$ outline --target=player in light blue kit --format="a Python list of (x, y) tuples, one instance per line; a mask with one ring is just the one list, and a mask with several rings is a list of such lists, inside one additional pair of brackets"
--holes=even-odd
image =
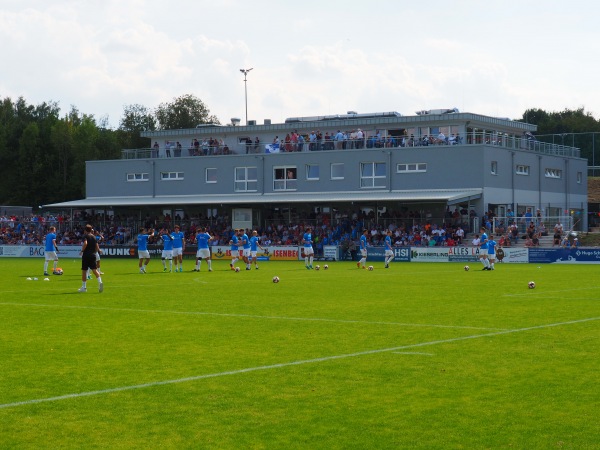
[(210, 252), (209, 244), (212, 239), (206, 228), (202, 228), (200, 232), (196, 236), (197, 249), (196, 260), (196, 265), (194, 271), (200, 272), (202, 259), (206, 259), (208, 267), (208, 271), (211, 272), (212, 270), (212, 264)]
[(366, 269), (367, 251), (367, 238), (368, 230), (364, 229), (362, 234), (360, 238), (360, 244), (361, 260), (357, 263), (357, 267), (360, 268)]
[(488, 256), (488, 236), (485, 227), (481, 227), (480, 245), (479, 254), (480, 260), (484, 266), (482, 270), (491, 270), (489, 261)]
[(254, 230), (253, 229), (252, 236), (250, 239), (251, 263), (254, 263), (255, 267), (255, 269), (259, 270), (259, 267), (257, 263), (257, 248), (261, 248), (262, 249), (264, 253), (264, 249), (259, 243), (258, 231)]
[(44, 252), (45, 256), (44, 271), (44, 275), (47, 276), (48, 272), (47, 273), (49, 261), (53, 261), (53, 273), (56, 273), (58, 262), (58, 258), (57, 254), (58, 252), (58, 248), (56, 242), (56, 228), (53, 226), (51, 226), (48, 233), (45, 238), (45, 248)]
[(146, 268), (150, 260), (150, 255), (147, 247), (150, 236), (152, 236), (154, 232), (153, 228), (145, 229), (143, 227), (137, 237), (138, 249), (139, 265), (139, 269), (140, 273), (145, 274), (146, 272)]
[(251, 245), (250, 240), (247, 234), (244, 229), (240, 229), (240, 236), (238, 245), (242, 245), (241, 256), (246, 265), (246, 270), (251, 270), (250, 258), (251, 252)]
[(385, 268), (389, 268), (389, 264), (394, 258), (394, 253), (392, 245), (392, 241), (391, 237), (392, 235), (392, 231), (388, 229), (387, 232), (386, 236), (384, 240), (385, 250)]
[(239, 249), (238, 247), (239, 241), (237, 234), (240, 230), (233, 230), (232, 236), (229, 242), (230, 246), (231, 259), (230, 268), (230, 269), (235, 271), (235, 263), (238, 261)]
[(173, 247), (174, 235), (170, 234), (168, 229), (164, 228), (161, 232), (161, 238), (163, 242), (163, 249), (161, 258), (163, 266), (163, 272), (167, 272), (167, 268), (166, 261), (169, 260), (169, 267), (168, 271), (172, 272)]
[(313, 269), (314, 250), (312, 246), (312, 231), (311, 227), (307, 227), (303, 236), (303, 240), (305, 259), (305, 265), (308, 270)]
[(496, 248), (497, 244), (493, 237), (491, 236), (487, 241), (488, 247), (487, 252), (489, 267), (491, 267), (487, 270), (495, 270), (494, 265), (495, 265), (496, 257)]
[(180, 229), (179, 225), (175, 225), (173, 234), (172, 232), (173, 240), (173, 256), (175, 263), (175, 272), (183, 272), (183, 253), (185, 249), (185, 235)]

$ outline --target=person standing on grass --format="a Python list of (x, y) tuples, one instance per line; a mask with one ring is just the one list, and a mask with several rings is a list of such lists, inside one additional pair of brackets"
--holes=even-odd
[(495, 270), (494, 266), (496, 259), (496, 246), (497, 244), (492, 235), (490, 237), (487, 242), (487, 253), (489, 264), (489, 270)]
[(209, 244), (212, 239), (205, 226), (196, 236), (197, 249), (196, 260), (196, 265), (193, 271), (199, 272), (200, 270), (202, 259), (206, 259), (208, 267), (208, 271), (211, 272), (212, 270), (212, 264), (210, 252)]
[(231, 270), (235, 270), (235, 263), (238, 261), (239, 251), (238, 245), (239, 241), (237, 234), (239, 233), (239, 230), (235, 229), (237, 230), (233, 230), (232, 236), (229, 242), (230, 247), (231, 259), (230, 268)]
[[(100, 247), (98, 253), (96, 253), (96, 265), (100, 275), (101, 275), (105, 274), (101, 271), (100, 267), (101, 263), (100, 253), (101, 255), (101, 250)], [(99, 230), (94, 230), (94, 234), (99, 246), (99, 244), (104, 239)], [(88, 269), (87, 274), (87, 280), (91, 279), (91, 271), (92, 270)]]
[(179, 272), (183, 272), (183, 253), (185, 249), (185, 235), (180, 229), (180, 225), (175, 225), (173, 235), (173, 257), (175, 261), (175, 272), (178, 272), (178, 266), (179, 264)]
[(246, 265), (246, 270), (251, 270), (250, 258), (251, 250), (251, 246), (249, 237), (244, 229), (240, 229), (240, 242), (239, 242), (242, 246), (242, 250), (240, 251), (240, 255), (245, 263)]
[(357, 263), (357, 267), (365, 269), (366, 268), (367, 254), (367, 238), (368, 230), (363, 228), (363, 232), (360, 238), (360, 246), (361, 260)]
[(312, 244), (312, 231), (311, 227), (307, 227), (303, 236), (303, 240), (305, 259), (305, 265), (308, 270), (312, 269), (313, 267), (314, 250)]
[(485, 227), (482, 227), (480, 231), (481, 231), (480, 242), (480, 252), (479, 254), (480, 260), (483, 265), (484, 266), (482, 270), (491, 270), (489, 261), (488, 256), (488, 236)]
[(93, 233), (93, 229), (92, 225), (88, 224), (85, 227), (84, 239), (82, 245), (82, 249), (80, 252), (82, 259), (82, 285), (78, 292), (83, 293), (87, 292), (87, 272), (89, 268), (95, 276), (98, 282), (98, 292), (103, 293), (103, 283), (99, 272), (96, 265), (96, 254), (99, 250), (99, 246), (95, 236)]
[(161, 257), (163, 268), (163, 272), (167, 272), (167, 268), (166, 261), (169, 260), (169, 267), (168, 271), (172, 273), (173, 253), (173, 245), (174, 235), (170, 234), (168, 228), (163, 228), (161, 232), (161, 238), (163, 242), (163, 249)]
[(51, 226), (48, 233), (45, 238), (45, 249), (44, 253), (45, 257), (44, 270), (44, 275), (47, 276), (48, 274), (48, 269), (49, 261), (53, 261), (53, 273), (55, 273), (58, 265), (58, 248), (56, 242), (56, 228), (53, 226)]
[(152, 228), (146, 229), (143, 227), (137, 237), (138, 249), (139, 265), (139, 269), (140, 273), (145, 274), (146, 272), (146, 268), (150, 260), (150, 255), (147, 247), (150, 236), (153, 235), (154, 231)]
[(387, 234), (384, 240), (385, 250), (385, 268), (389, 268), (389, 264), (394, 258), (394, 252), (393, 250), (391, 237), (392, 235), (392, 231), (388, 229)]
[(261, 248), (262, 249), (264, 253), (264, 249), (259, 243), (259, 239), (257, 230), (253, 230), (252, 235), (250, 239), (250, 243), (251, 249), (250, 247), (251, 257), (251, 263), (254, 263), (255, 267), (255, 269), (259, 270), (259, 267), (257, 263), (257, 248)]

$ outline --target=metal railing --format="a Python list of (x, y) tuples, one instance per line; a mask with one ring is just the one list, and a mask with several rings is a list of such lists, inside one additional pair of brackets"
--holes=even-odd
[(304, 141), (277, 139), (268, 144), (239, 142), (229, 143), (193, 146), (183, 148), (159, 146), (158, 148), (126, 149), (122, 150), (122, 159), (136, 159), (205, 156), (255, 153), (279, 153), (340, 150), (363, 150), (387, 148), (394, 149), (436, 146), (489, 145), (550, 155), (568, 157), (580, 157), (580, 148), (536, 140), (532, 135), (514, 136), (498, 133), (487, 133), (455, 133), (448, 136), (443, 135), (433, 136), (397, 136), (377, 134), (367, 135), (361, 139), (353, 138), (348, 134), (346, 138), (337, 140), (332, 137), (318, 139), (303, 135)]

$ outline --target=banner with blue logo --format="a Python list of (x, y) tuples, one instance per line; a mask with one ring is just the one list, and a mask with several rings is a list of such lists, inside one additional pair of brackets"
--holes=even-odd
[(600, 249), (592, 248), (529, 248), (529, 263), (576, 263), (600, 263)]

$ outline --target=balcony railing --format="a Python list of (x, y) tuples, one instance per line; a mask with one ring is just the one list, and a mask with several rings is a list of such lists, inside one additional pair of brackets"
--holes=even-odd
[(365, 149), (364, 150), (385, 148), (398, 149), (416, 147), (441, 146), (489, 145), (550, 155), (566, 157), (580, 157), (580, 148), (539, 141), (531, 135), (520, 137), (490, 133), (466, 133), (447, 136), (369, 136), (362, 139), (352, 139), (336, 140), (332, 138), (311, 140), (308, 136), (302, 142), (294, 141), (278, 140), (268, 144), (261, 144), (238, 142), (231, 144), (223, 143), (182, 148), (161, 146), (152, 148), (132, 149), (122, 149), (122, 159), (135, 159), (191, 157), (211, 156), (239, 154), (282, 153), (298, 152)]

